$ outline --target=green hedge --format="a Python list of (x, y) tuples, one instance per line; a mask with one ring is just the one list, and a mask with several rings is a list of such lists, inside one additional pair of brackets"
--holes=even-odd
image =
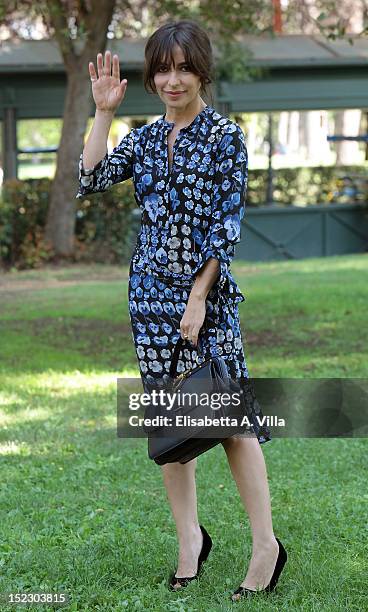
[[(40, 266), (46, 261), (52, 260), (55, 255), (51, 247), (44, 239), (44, 232), (50, 195), (51, 180), (47, 179), (30, 179), (23, 181), (11, 179), (4, 182), (0, 203), (0, 261), (4, 267), (31, 268)], [(74, 261), (89, 261), (109, 263), (126, 263), (130, 255), (133, 229), (131, 219), (131, 212), (136, 206), (132, 181), (126, 181), (103, 193), (98, 193), (76, 200), (76, 221)]]
[[(339, 177), (360, 174), (363, 178), (366, 174), (366, 169), (361, 166), (327, 167), (319, 167), (285, 168), (273, 171), (273, 191), (274, 201), (281, 204), (297, 204), (312, 205), (333, 202), (336, 198), (335, 193), (339, 188)], [(247, 199), (248, 205), (261, 205), (266, 203), (268, 175), (267, 170), (251, 170), (249, 174), (249, 178)]]
[[(132, 180), (112, 186), (107, 192), (88, 195), (82, 200), (76, 200), (75, 261), (89, 261), (109, 263), (128, 263), (137, 230), (137, 221), (133, 219), (131, 212), (137, 207), (135, 199)], [(0, 199), (0, 264), (6, 267), (14, 266), (20, 269), (41, 266), (43, 262), (52, 260), (54, 256), (52, 249), (43, 238), (49, 201), (50, 179), (30, 179), (25, 181), (13, 180), (5, 181)], [(337, 176), (362, 173), (362, 167), (322, 167), (284, 169), (274, 170), (274, 201), (283, 204), (302, 204), (311, 205), (333, 201), (337, 185)], [(266, 201), (267, 185), (267, 170), (250, 170), (247, 197), (247, 206), (261, 206)]]

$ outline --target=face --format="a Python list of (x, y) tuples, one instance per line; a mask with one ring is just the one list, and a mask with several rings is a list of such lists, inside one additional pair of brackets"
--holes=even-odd
[[(180, 47), (176, 45), (173, 50), (174, 65), (169, 66), (163, 62), (158, 66), (158, 70), (154, 77), (154, 82), (159, 96), (166, 106), (178, 109), (183, 108), (198, 98), (201, 85), (200, 77), (189, 70), (189, 68), (185, 61), (185, 58)], [(172, 95), (171, 91), (177, 93), (176, 95)]]

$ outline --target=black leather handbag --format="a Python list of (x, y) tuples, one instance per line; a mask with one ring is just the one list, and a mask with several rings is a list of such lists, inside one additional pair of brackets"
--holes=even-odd
[[(210, 437), (207, 425), (195, 427), (184, 428), (182, 433), (177, 426), (173, 436), (169, 435), (169, 428), (160, 425), (144, 427), (148, 437), (148, 456), (159, 465), (175, 462), (184, 464), (228, 438), (237, 433), (243, 433), (246, 427), (241, 425), (241, 417), (245, 412), (243, 400), (236, 408), (233, 404), (226, 406), (222, 405), (217, 409), (215, 415), (212, 405), (200, 405), (196, 403), (183, 403), (179, 401), (175, 403), (170, 412), (170, 417), (177, 422), (177, 416), (182, 420), (201, 421), (207, 417), (211, 419), (223, 417), (236, 418), (236, 424), (229, 428), (220, 426), (214, 429), (218, 434), (214, 437)], [(174, 392), (176, 397), (181, 396), (185, 393), (204, 392), (210, 396), (214, 393), (238, 393), (241, 401), (243, 392), (240, 385), (229, 376), (225, 360), (219, 355), (207, 359), (194, 368), (177, 375), (177, 363), (182, 346), (186, 341), (179, 337), (174, 350), (169, 374), (170, 382), (166, 387), (166, 392)], [(157, 416), (161, 408), (150, 406), (146, 409), (145, 416)], [(197, 353), (203, 355), (200, 346), (202, 337), (198, 336)]]

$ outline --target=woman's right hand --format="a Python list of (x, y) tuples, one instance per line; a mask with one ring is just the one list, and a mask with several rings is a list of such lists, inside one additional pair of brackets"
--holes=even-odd
[(103, 58), (102, 53), (97, 53), (97, 64), (98, 76), (97, 78), (94, 63), (89, 61), (89, 72), (91, 80), (93, 98), (95, 102), (97, 110), (113, 112), (118, 108), (124, 97), (127, 86), (127, 79), (123, 79), (120, 83), (120, 72), (118, 55), (114, 53), (112, 67), (112, 75), (111, 72), (111, 51), (105, 51), (105, 64), (103, 64)]

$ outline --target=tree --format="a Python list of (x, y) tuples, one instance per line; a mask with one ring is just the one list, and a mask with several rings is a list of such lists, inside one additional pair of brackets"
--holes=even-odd
[[(77, 54), (73, 39), (69, 36), (70, 31), (67, 18), (60, 1), (48, 0), (49, 15), (64, 62), (67, 75), (67, 83), (63, 123), (60, 143), (58, 152), (56, 172), (52, 183), (50, 204), (47, 221), (45, 237), (50, 240), (57, 254), (64, 256), (73, 255), (74, 247), (75, 213), (75, 184), (73, 178), (84, 136), (86, 125), (91, 108), (90, 89), (90, 78), (86, 67), (91, 58), (96, 56), (98, 52), (105, 49), (108, 29), (111, 22), (115, 5), (115, 0), (105, 0), (101, 4), (95, 1), (91, 3), (92, 10), (86, 10), (86, 3), (80, 2), (80, 12), (78, 16), (82, 18), (86, 32), (84, 36), (82, 51)], [(93, 5), (101, 7), (97, 12)]]

